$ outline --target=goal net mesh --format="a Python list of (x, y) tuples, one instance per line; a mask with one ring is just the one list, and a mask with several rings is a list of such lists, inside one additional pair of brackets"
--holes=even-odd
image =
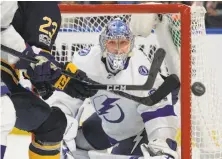
[[(191, 55), (191, 62), (189, 67), (192, 67), (191, 83), (200, 82), (204, 84), (206, 88), (206, 91), (204, 95), (200, 96), (191, 95), (191, 119), (186, 120), (191, 120), (192, 148), (193, 152), (192, 153), (193, 159), (222, 159), (222, 108), (220, 87), (218, 87), (222, 80), (219, 74), (219, 68), (214, 66), (214, 62), (218, 61), (216, 57), (216, 53), (212, 53), (207, 47), (204, 19), (205, 9), (196, 7), (198, 8), (192, 8), (191, 13), (191, 35), (186, 35), (191, 37), (191, 51), (186, 53)], [(119, 17), (129, 24), (132, 14), (100, 14), (102, 13), (94, 14), (67, 13), (62, 15), (62, 22), (59, 34), (55, 44), (53, 47), (52, 53), (55, 57), (57, 61), (62, 62), (71, 61), (73, 54), (82, 49), (88, 49), (97, 44), (99, 35), (102, 30), (107, 23), (117, 17)], [(162, 14), (167, 20), (164, 25), (165, 31), (168, 32), (169, 37), (160, 37), (155, 33), (157, 26), (153, 26), (153, 32), (149, 37), (145, 38), (137, 37), (135, 46), (144, 51), (150, 60), (153, 56), (157, 47), (161, 47), (166, 48), (167, 54), (166, 64), (170, 73), (177, 73), (179, 76), (181, 72), (180, 67), (180, 55), (181, 39), (180, 41), (181, 31), (181, 27), (180, 14)], [(188, 106), (179, 103), (175, 106), (178, 111), (178, 116), (184, 112), (180, 112), (180, 107), (186, 107)], [(179, 145), (180, 135), (180, 129), (178, 129), (178, 133), (177, 140)], [(162, 38), (164, 42), (158, 41)], [(187, 123), (182, 123), (182, 126)]]

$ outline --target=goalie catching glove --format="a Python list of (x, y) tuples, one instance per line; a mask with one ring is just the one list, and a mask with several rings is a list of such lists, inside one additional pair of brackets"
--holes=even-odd
[(141, 145), (141, 149), (144, 156), (144, 159), (175, 159), (179, 159), (179, 156), (177, 152), (176, 151), (177, 147), (177, 143), (173, 140), (169, 139), (165, 139), (167, 140), (165, 141), (161, 139), (155, 139), (150, 141), (149, 141), (148, 145), (144, 144)]
[[(74, 98), (77, 98), (83, 100), (86, 98), (93, 96), (97, 93), (97, 90), (92, 90), (88, 89), (87, 85), (82, 84), (80, 81), (83, 81), (91, 83), (94, 82), (89, 78), (87, 77), (86, 73), (78, 69), (74, 64), (70, 63), (67, 62), (64, 66), (64, 68), (63, 69), (74, 74), (73, 75), (77, 77), (74, 79), (69, 77), (65, 75), (62, 75), (53, 82), (54, 87), (61, 90), (70, 96)], [(79, 79), (79, 81), (77, 80), (76, 79)]]

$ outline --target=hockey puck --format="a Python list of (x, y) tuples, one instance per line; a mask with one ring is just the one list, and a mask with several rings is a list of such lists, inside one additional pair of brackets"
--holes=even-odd
[(203, 84), (199, 82), (195, 82), (192, 86), (191, 89), (194, 95), (197, 96), (201, 96), (205, 93), (206, 89), (204, 85)]

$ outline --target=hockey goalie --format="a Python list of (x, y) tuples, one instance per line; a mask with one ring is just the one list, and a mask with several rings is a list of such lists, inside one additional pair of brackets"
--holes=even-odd
[[(75, 158), (82, 158), (89, 156), (90, 158), (120, 158), (141, 157), (143, 156), (147, 159), (162, 159), (167, 158), (178, 159), (177, 144), (174, 139), (176, 134), (178, 119), (175, 113), (171, 94), (170, 94), (153, 107), (149, 107), (111, 93), (107, 91), (99, 91), (90, 99), (95, 109), (95, 113), (86, 120), (79, 129), (75, 131), (76, 126), (68, 125), (70, 131), (64, 137), (64, 146), (65, 152), (64, 157), (71, 156)], [(81, 50), (74, 55), (72, 63), (75, 63), (79, 70), (79, 75), (80, 79), (86, 73), (88, 77), (97, 82), (105, 84), (127, 84), (140, 85), (144, 83), (147, 79), (152, 60), (147, 59), (146, 55), (142, 51), (135, 47), (134, 42), (135, 38), (127, 24), (118, 18), (107, 24), (99, 39), (99, 45), (88, 49)], [(71, 89), (68, 91), (57, 91), (52, 95), (48, 102), (52, 105), (58, 107), (73, 118), (76, 118), (76, 113), (81, 111), (83, 100), (79, 95), (77, 98)], [(135, 95), (139, 97), (145, 97), (153, 93), (164, 82), (164, 70), (161, 75), (158, 74), (154, 85), (151, 90), (143, 91), (127, 91), (127, 93)], [(105, 150), (113, 146), (111, 154), (104, 153), (99, 157), (92, 150)], [(71, 80), (64, 86), (64, 90), (71, 88)], [(69, 70), (71, 63), (67, 63), (66, 70)]]

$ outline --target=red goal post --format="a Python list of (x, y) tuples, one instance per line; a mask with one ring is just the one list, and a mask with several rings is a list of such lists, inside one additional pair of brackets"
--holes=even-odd
[[(67, 5), (63, 4), (59, 6), (62, 14), (71, 13), (76, 14), (105, 13), (131, 13), (129, 14), (136, 13), (181, 13), (181, 60), (181, 74), (181, 104), (182, 102), (181, 111), (181, 126), (182, 124), (181, 131), (181, 147), (182, 151), (181, 153), (182, 159), (191, 159), (191, 101), (191, 92), (190, 88), (191, 84), (191, 57), (189, 53), (191, 50), (191, 36), (187, 36), (191, 34), (191, 11), (190, 7), (185, 5), (179, 4), (154, 4), (132, 5), (76, 5)], [(187, 70), (183, 72), (182, 70)]]

